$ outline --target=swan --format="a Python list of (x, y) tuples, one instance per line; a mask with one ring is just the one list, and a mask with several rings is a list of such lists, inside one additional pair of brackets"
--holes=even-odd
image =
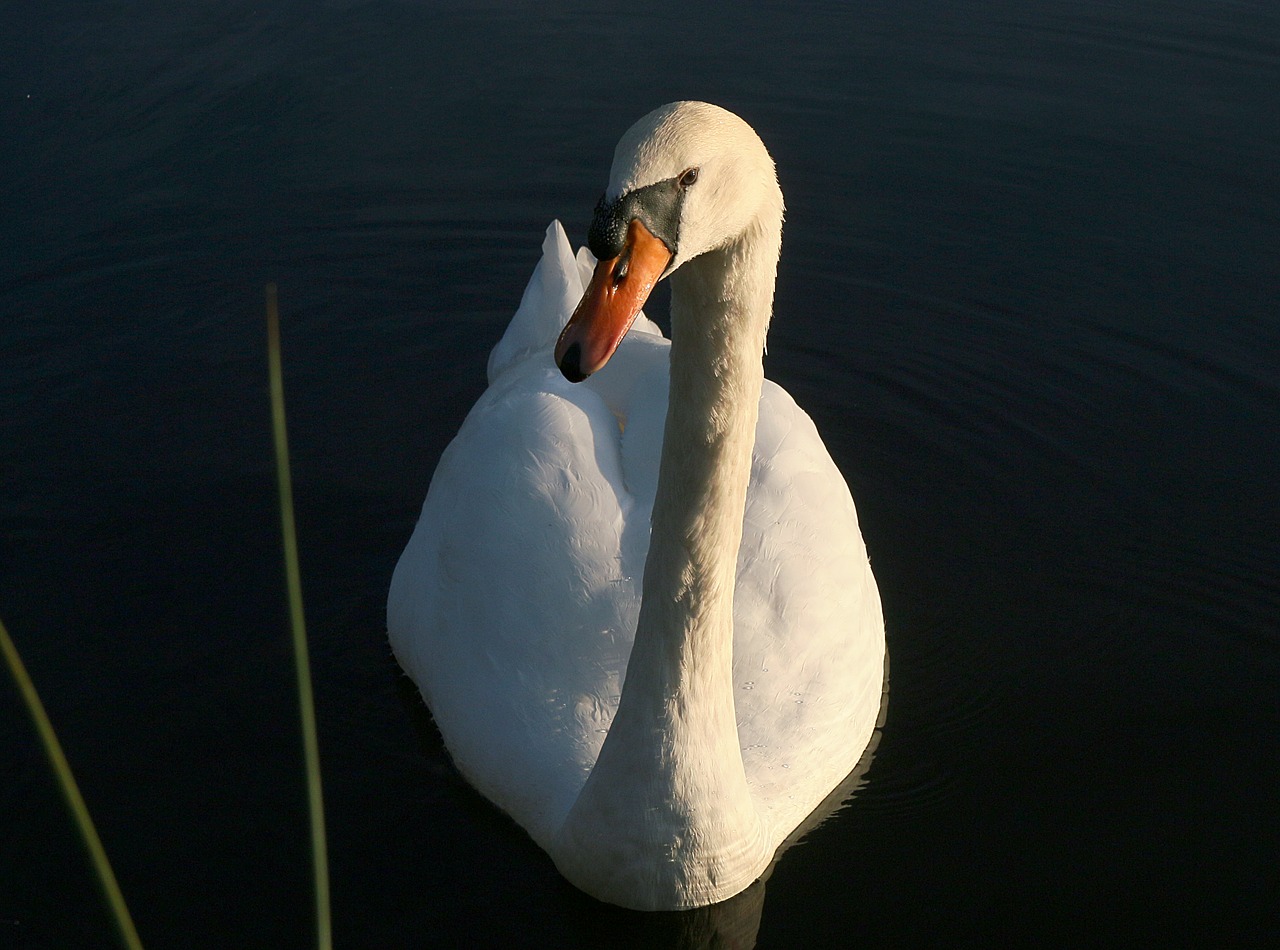
[[(780, 387), (764, 379), (762, 360), (781, 244), (783, 201), (772, 159), (754, 130), (735, 114), (704, 102), (676, 102), (652, 111), (622, 136), (584, 248), (576, 258), (559, 223), (553, 221), (518, 311), (489, 358), (489, 385), (440, 459), (414, 532), (394, 571), (388, 602), (388, 634), (398, 661), (419, 687), (459, 771), (523, 827), (573, 885), (605, 902), (640, 910), (678, 910), (714, 904), (743, 891), (768, 868), (776, 850), (858, 763), (879, 715), (886, 649), (881, 604), (850, 493), (809, 418)], [(663, 277), (671, 278), (671, 341), (641, 313), (650, 290)]]

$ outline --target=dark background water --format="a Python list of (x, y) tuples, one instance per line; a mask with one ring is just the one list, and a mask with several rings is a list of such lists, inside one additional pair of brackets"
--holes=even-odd
[[(317, 690), (339, 946), (597, 946), (696, 943), (697, 925), (609, 910), (574, 892), (523, 834), (461, 783), (384, 643), (384, 593), (440, 452), (483, 387), (485, 358), (515, 306), (553, 216), (580, 242), (620, 132), (650, 108), (676, 98), (704, 98), (736, 110), (756, 127), (776, 157), (789, 210), (767, 370), (810, 411), (853, 489), (884, 598), (893, 668), (888, 718), (863, 790), (777, 867), (756, 910), (759, 947), (1035, 944), (1251, 945), (1275, 932), (1280, 850), (1280, 438), (1280, 12), (1268, 1), (746, 3), (717, 10), (663, 0), (623, 9), (559, 3), (231, 2), (6, 3), (0, 21), (0, 606), (60, 732), (146, 943), (154, 947), (305, 947), (311, 940), (306, 828), (268, 424), (261, 287), (279, 282), (302, 561)], [(16, 694), (0, 683), (0, 947), (111, 946), (112, 928)]]

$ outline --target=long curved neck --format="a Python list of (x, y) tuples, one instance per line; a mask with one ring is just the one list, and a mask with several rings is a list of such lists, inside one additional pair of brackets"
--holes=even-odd
[[(673, 275), (670, 397), (638, 626), (619, 707), (596, 764), (562, 829), (556, 862), (570, 880), (602, 899), (644, 909), (666, 909), (710, 903), (738, 892), (761, 872), (771, 858), (746, 784), (736, 726), (732, 678), (733, 594), (763, 372), (762, 354), (771, 308), (781, 236), (781, 222), (754, 227), (732, 244), (691, 261)], [(669, 862), (654, 875), (653, 854), (670, 854)]]
[(758, 240), (738, 243), (697, 259), (672, 275), (672, 336), (669, 404), (638, 627), (622, 702), (628, 715), (654, 716), (663, 729), (699, 730), (699, 748), (730, 744), (729, 752), (741, 771), (733, 709), (731, 669), (735, 575), (763, 375), (762, 354), (771, 307), (777, 256)]

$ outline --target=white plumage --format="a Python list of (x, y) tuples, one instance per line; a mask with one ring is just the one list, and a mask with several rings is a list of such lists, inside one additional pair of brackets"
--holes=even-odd
[[(421, 689), (459, 769), (475, 787), (520, 823), (576, 885), (604, 900), (641, 909), (676, 909), (721, 901), (750, 885), (778, 846), (855, 765), (871, 736), (880, 706), (884, 650), (882, 611), (849, 492), (808, 416), (759, 370), (781, 227), (781, 199), (767, 154), (745, 122), (716, 107), (680, 102), (648, 116), (620, 143), (610, 188), (613, 197), (698, 164), (708, 201), (746, 203), (713, 214), (691, 199), (683, 209), (678, 257), (672, 307), (675, 344), (691, 353), (681, 403), (694, 424), (732, 402), (708, 434), (667, 449), (692, 460), (715, 438), (750, 459), (740, 544), (721, 528), (701, 533), (699, 503), (683, 497), (660, 545), (687, 559), (673, 591), (651, 592), (647, 669), (626, 686), (634, 714), (585, 790), (617, 711), (639, 618), (655, 497), (693, 492), (685, 469), (658, 484), (672, 374), (672, 346), (642, 314), (605, 368), (581, 383), (568, 383), (552, 359), (556, 340), (583, 292), (594, 260), (584, 247), (576, 259), (558, 221), (548, 227), (540, 260), (512, 322), (489, 358), (489, 386), (440, 460), (419, 523), (395, 570), (387, 622), (396, 657)], [(721, 522), (735, 526), (732, 464), (712, 461), (704, 488), (708, 510), (727, 505)], [(704, 310), (757, 328), (717, 333), (687, 330)], [(717, 622), (716, 559), (736, 565), (736, 582)], [(691, 356), (706, 344), (733, 350), (701, 368)], [(759, 376), (759, 415), (739, 404)], [(699, 210), (717, 222), (708, 241), (699, 236)]]

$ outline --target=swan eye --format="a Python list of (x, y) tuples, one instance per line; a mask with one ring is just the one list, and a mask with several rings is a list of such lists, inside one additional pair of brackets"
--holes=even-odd
[(697, 180), (699, 168), (695, 167), (691, 167), (683, 172), (678, 179), (678, 186), (682, 189), (686, 189), (693, 185)]

